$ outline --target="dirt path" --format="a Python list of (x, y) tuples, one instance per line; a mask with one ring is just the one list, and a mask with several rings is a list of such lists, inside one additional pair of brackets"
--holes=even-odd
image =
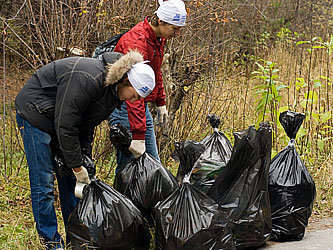
[(259, 250), (276, 250), (281, 249), (290, 250), (288, 249), (295, 250), (333, 250), (333, 217), (328, 218), (324, 218), (314, 222), (310, 222), (307, 228), (306, 227), (306, 232), (304, 237), (301, 241), (283, 242), (278, 242), (268, 241), (264, 247), (259, 248)]

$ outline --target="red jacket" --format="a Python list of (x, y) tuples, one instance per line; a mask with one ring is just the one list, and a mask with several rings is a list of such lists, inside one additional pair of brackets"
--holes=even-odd
[(151, 94), (147, 96), (144, 100), (133, 102), (135, 103), (126, 102), (127, 106), (128, 116), (130, 124), (130, 129), (132, 133), (132, 138), (136, 140), (140, 139), (145, 140), (146, 123), (145, 110), (144, 102), (154, 101), (158, 107), (165, 105), (165, 93), (162, 78), (161, 67), (166, 39), (162, 37), (159, 42), (146, 17), (145, 20), (139, 23), (123, 35), (118, 42), (115, 48), (115, 52), (119, 52), (126, 54), (131, 49), (136, 49), (143, 54), (144, 60), (148, 60), (150, 65), (155, 73), (155, 87)]

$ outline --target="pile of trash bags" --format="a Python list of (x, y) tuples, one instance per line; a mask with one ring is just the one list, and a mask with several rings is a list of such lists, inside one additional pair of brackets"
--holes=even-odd
[[(202, 143), (189, 140), (176, 144), (173, 157), (180, 162), (179, 167), (185, 175), (182, 185), (166, 199), (156, 205), (156, 249), (191, 249), (196, 247), (203, 249), (229, 249), (255, 247), (262, 245), (268, 240), (271, 232), (271, 213), (268, 190), (268, 175), (271, 153), (271, 129), (269, 123), (263, 123), (257, 131), (252, 125), (246, 130), (234, 134), (235, 142), (231, 155), (224, 154), (231, 159), (219, 165), (217, 178), (212, 178), (211, 185), (202, 190), (196, 187), (192, 175), (196, 173), (193, 166), (199, 166), (198, 161), (202, 162), (208, 154), (204, 155), (208, 147)], [(215, 218), (221, 223), (216, 224)], [(219, 144), (215, 140), (215, 147)]]
[[(301, 114), (288, 111), (280, 116), (281, 123), (291, 140), (288, 146), (271, 160), (272, 132), (269, 123), (261, 123), (258, 129), (251, 125), (244, 131), (234, 133), (234, 146), (219, 129), (220, 118), (214, 114), (207, 117), (214, 131), (200, 142), (189, 140), (174, 143), (175, 149), (171, 156), (180, 163), (176, 177), (156, 159), (147, 153), (133, 160), (118, 170), (112, 187), (94, 177), (91, 184), (84, 191), (83, 197), (71, 215), (67, 229), (67, 237), (73, 249), (148, 249), (151, 244), (151, 232), (155, 231), (155, 249), (238, 249), (259, 247), (269, 240), (298, 240), (302, 238), (311, 212), (315, 197), (315, 186), (311, 177), (296, 151), (294, 144), (296, 134), (304, 118)], [(117, 149), (125, 153), (131, 143), (131, 134), (119, 124), (111, 128), (110, 139)]]
[(271, 161), (269, 173), (269, 187), (270, 201), (272, 209), (272, 232), (271, 239), (280, 241), (295, 240), (300, 240), (304, 237), (305, 228), (308, 224), (308, 220), (311, 214), (316, 195), (315, 183), (295, 148), (295, 143), (296, 135), (306, 115), (299, 113), (290, 111), (286, 111), (280, 114), (279, 120), (290, 140), (288, 146), (276, 155)]

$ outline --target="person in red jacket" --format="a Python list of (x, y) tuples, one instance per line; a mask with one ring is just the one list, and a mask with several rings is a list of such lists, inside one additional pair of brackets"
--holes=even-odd
[(158, 150), (157, 147), (152, 116), (147, 105), (148, 102), (155, 102), (157, 113), (157, 124), (161, 126), (167, 122), (168, 114), (165, 99), (166, 95), (164, 90), (162, 78), (161, 68), (166, 40), (180, 35), (181, 28), (185, 26), (186, 16), (186, 11), (184, 2), (180, 0), (171, 0), (167, 1), (159, 1), (160, 5), (154, 15), (147, 17), (123, 35), (118, 42), (114, 51), (125, 54), (131, 49), (135, 49), (142, 53), (145, 59), (155, 72), (155, 79), (156, 85), (152, 93), (145, 98), (132, 103), (124, 102), (120, 110), (115, 110), (109, 118), (109, 123), (112, 124), (120, 123), (129, 129), (132, 134), (132, 142), (129, 149), (134, 155), (128, 157), (123, 154), (117, 149), (117, 160), (118, 168), (130, 161), (133, 157), (137, 158), (146, 152), (153, 156), (159, 160)]

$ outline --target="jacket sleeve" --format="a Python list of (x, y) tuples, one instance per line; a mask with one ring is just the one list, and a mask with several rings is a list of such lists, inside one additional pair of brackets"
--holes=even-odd
[(161, 70), (159, 70), (156, 84), (158, 87), (158, 91), (157, 96), (155, 100), (156, 106), (162, 106), (166, 105), (165, 97), (166, 97), (165, 91), (164, 88), (162, 75)]
[(94, 128), (90, 128), (92, 129), (83, 130), (85, 131), (80, 131), (79, 136), (80, 143), (81, 149), (81, 153), (86, 155), (92, 158), (92, 145), (94, 132)]
[(84, 141), (85, 144), (91, 140), (91, 130), (90, 135), (85, 138), (80, 138), (80, 133), (79, 129), (82, 122), (82, 117), (87, 108), (98, 93), (98, 88), (96, 87), (95, 80), (86, 74), (81, 72), (74, 72), (62, 78), (58, 86), (56, 99), (55, 122), (55, 128), (58, 139), (66, 164), (71, 168), (82, 166), (82, 160), (81, 147), (80, 143)]
[(164, 52), (164, 47), (166, 43), (166, 39), (164, 38), (162, 38), (161, 45), (162, 50), (161, 53), (161, 64), (158, 69), (157, 76), (157, 80), (158, 91), (157, 96), (155, 102), (157, 107), (158, 106), (162, 106), (166, 105), (166, 100), (165, 102), (166, 94), (164, 89), (163, 80), (161, 69), (161, 66), (163, 62)]
[(130, 130), (132, 134), (132, 139), (135, 140), (145, 140), (146, 122), (145, 108), (145, 104), (143, 99), (135, 101), (133, 103), (126, 101), (126, 104), (130, 126)]

